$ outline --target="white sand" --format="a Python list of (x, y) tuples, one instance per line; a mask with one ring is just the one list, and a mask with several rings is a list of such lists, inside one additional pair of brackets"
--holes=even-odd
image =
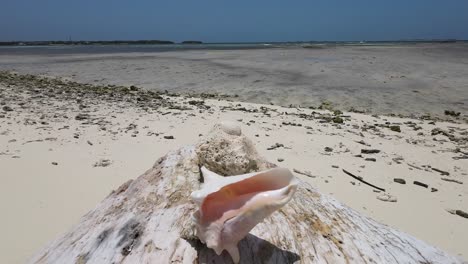
[[(243, 111), (219, 110), (223, 106), (234, 106), (238, 104), (225, 101), (205, 100), (211, 110), (201, 110), (187, 104), (183, 104), (194, 109), (184, 111), (162, 108), (148, 112), (125, 103), (114, 103), (86, 101), (88, 108), (79, 111), (77, 103), (47, 99), (48, 104), (41, 104), (30, 96), (21, 93), (21, 88), (0, 86), (4, 98), (16, 93), (28, 103), (22, 107), (17, 105), (18, 100), (7, 102), (15, 111), (3, 113), (6, 117), (0, 118), (0, 209), (3, 215), (0, 221), (1, 247), (0, 263), (22, 263), (48, 241), (65, 231), (109, 193), (127, 180), (138, 176), (169, 150), (194, 143), (219, 120), (237, 120), (245, 133), (254, 141), (260, 153), (273, 162), (290, 169), (307, 170), (318, 177), (297, 176), (323, 192), (330, 193), (341, 201), (362, 213), (415, 236), (450, 252), (468, 259), (468, 219), (448, 213), (445, 209), (460, 209), (468, 212), (468, 160), (454, 160), (456, 144), (443, 135), (431, 136), (431, 130), (436, 127), (446, 130), (450, 127), (454, 130), (452, 134), (459, 138), (467, 136), (468, 124), (443, 123), (429, 124), (430, 121), (412, 120), (423, 128), (417, 132), (402, 123), (410, 120), (386, 117), (377, 118), (359, 114), (350, 114), (343, 125), (320, 123), (320, 119), (306, 120), (283, 112), (311, 114), (312, 110), (282, 108), (274, 106), (265, 106), (278, 111), (268, 111), (271, 117), (258, 113), (248, 113)], [(340, 169), (345, 169), (384, 189), (399, 200), (395, 203), (385, 202), (375, 199), (380, 193), (344, 174)], [(102, 125), (106, 130), (100, 130), (98, 125), (85, 124), (73, 117), (85, 111), (107, 122)], [(408, 163), (418, 166), (428, 165), (449, 172), (450, 178), (465, 182), (461, 184), (443, 181), (439, 172), (413, 169)], [(402, 132), (398, 133), (379, 127), (380, 132), (360, 129), (365, 125), (382, 124), (386, 122), (401, 123)], [(377, 158), (375, 163), (354, 156), (363, 148), (381, 149), (381, 153), (362, 156)], [(109, 159), (113, 163), (107, 167), (92, 167), (99, 159)], [(429, 190), (412, 184), (414, 179), (429, 184)], [(406, 186), (392, 182), (395, 177), (406, 179)], [(259, 105), (238, 103), (248, 109), (259, 109)], [(286, 148), (266, 149), (276, 143), (282, 143)], [(37, 122), (34, 126), (24, 124), (28, 118)], [(297, 123), (303, 126), (282, 125), (283, 121)], [(184, 102), (190, 99), (176, 97), (169, 100)], [(372, 146), (367, 147), (355, 142), (361, 139)], [(130, 123), (137, 124), (136, 129), (126, 130)], [(403, 157), (400, 165), (391, 159)], [(173, 135), (175, 139), (163, 139), (164, 135)], [(324, 152), (325, 147), (333, 148), (332, 152)], [(148, 136), (148, 131), (161, 134)], [(438, 192), (430, 192), (431, 187), (437, 188)], [(79, 139), (74, 138), (74, 133), (79, 133)], [(283, 158), (284, 162), (277, 162), (277, 158)], [(467, 151), (465, 142), (461, 149)], [(70, 128), (61, 130), (66, 124)]]

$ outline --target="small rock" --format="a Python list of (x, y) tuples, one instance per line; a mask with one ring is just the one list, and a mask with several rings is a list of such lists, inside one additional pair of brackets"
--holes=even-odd
[(395, 132), (401, 132), (400, 126), (395, 125), (393, 126), (388, 127), (391, 128), (389, 129)]
[(456, 112), (452, 110), (445, 110), (444, 113), (445, 115), (454, 116), (460, 116), (461, 113), (460, 112)]
[(328, 152), (332, 152), (333, 150), (334, 149), (330, 147), (326, 147), (325, 146), (324, 151)]
[(79, 114), (75, 116), (75, 120), (84, 120), (88, 118), (88, 115), (86, 114)]
[(101, 159), (92, 166), (94, 167), (106, 167), (110, 165), (111, 165), (112, 161), (111, 163), (111, 160), (107, 159)]
[(439, 190), (437, 189), (432, 187), (431, 190), (431, 192), (437, 192)]
[(389, 202), (397, 202), (397, 198), (391, 195), (387, 194), (384, 194), (377, 196), (377, 200), (378, 199), (382, 201)]
[(91, 146), (94, 144), (92, 142), (88, 140), (87, 143)]
[(12, 110), (14, 109), (9, 106), (3, 106), (2, 109), (3, 111), (7, 112), (14, 111)]
[(337, 165), (332, 165), (332, 168), (339, 168), (339, 166)]
[(361, 149), (361, 153), (364, 154), (375, 154), (380, 153), (380, 150), (376, 149)]
[(283, 162), (285, 160), (282, 158), (278, 158), (277, 161), (279, 162)]
[(406, 184), (406, 181), (404, 179), (400, 178), (394, 178), (394, 182), (396, 182), (402, 184)]
[(428, 185), (424, 183), (418, 181), (414, 181), (413, 184), (426, 188), (428, 188)]
[(333, 123), (340, 123), (338, 124), (344, 123), (344, 120), (340, 117), (337, 116), (332, 119)]
[(273, 150), (280, 147), (284, 147), (284, 145), (279, 143), (275, 143), (275, 144), (268, 148), (266, 149), (269, 150)]
[(167, 135), (169, 136), (164, 136), (165, 139), (173, 139), (175, 138), (171, 135)]
[(468, 213), (465, 212), (461, 210), (456, 210), (455, 213), (456, 215), (466, 218), (468, 218)]
[(242, 133), (241, 127), (236, 123), (231, 121), (222, 121), (220, 124), (221, 129), (226, 133), (230, 135), (240, 136)]
[(52, 162), (51, 164), (56, 166), (57, 165), (59, 164), (56, 162)]
[(376, 158), (366, 158), (365, 161), (371, 161), (376, 162)]

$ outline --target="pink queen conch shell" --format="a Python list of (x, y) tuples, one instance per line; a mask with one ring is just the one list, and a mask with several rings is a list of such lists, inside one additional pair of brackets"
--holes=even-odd
[(290, 201), (297, 188), (297, 181), (290, 171), (284, 168), (276, 168), (264, 171), (235, 176), (225, 177), (210, 171), (203, 166), (201, 170), (204, 178), (204, 183), (201, 189), (192, 193), (190, 198), (200, 207), (193, 216), (197, 229), (197, 235), (200, 240), (219, 255), (226, 249), (236, 264), (241, 260), (237, 245), (257, 224)]

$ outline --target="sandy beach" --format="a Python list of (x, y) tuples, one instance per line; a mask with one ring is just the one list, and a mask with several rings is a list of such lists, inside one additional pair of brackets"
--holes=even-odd
[[(4, 72), (0, 72), (0, 165), (1, 169), (0, 207), (4, 215), (1, 221), (1, 263), (23, 263), (35, 252), (70, 227), (112, 191), (129, 179), (135, 178), (152, 166), (157, 159), (168, 151), (187, 144), (193, 144), (215, 124), (221, 120), (231, 120), (240, 124), (244, 133), (253, 140), (261, 154), (272, 162), (295, 171), (296, 176), (323, 192), (330, 194), (354, 209), (381, 222), (408, 233), (464, 259), (468, 259), (468, 219), (456, 214), (454, 210), (468, 211), (468, 165), (468, 126), (465, 121), (466, 111), (457, 117), (445, 116), (446, 121), (431, 118), (416, 119), (364, 114), (327, 110), (238, 102), (236, 98), (205, 94), (203, 98), (177, 94), (175, 88), (166, 94), (128, 86), (102, 85), (111, 78), (110, 71), (98, 72), (115, 59), (106, 60), (98, 69), (99, 59), (86, 68), (89, 58), (79, 66), (85, 74), (70, 77), (73, 67), (63, 67), (64, 72), (57, 74), (58, 64), (50, 63), (52, 70), (36, 69), (37, 73), (63, 76), (57, 79)], [(365, 180), (385, 189), (394, 202), (389, 201), (379, 192), (347, 175), (343, 169), (361, 177)], [(467, 91), (461, 75), (451, 81), (461, 83), (446, 94), (448, 99), (460, 91), (459, 101)], [(94, 85), (84, 83), (91, 80), (93, 69), (96, 75), (106, 76)], [(129, 82), (121, 72), (116, 71), (115, 83)], [(20, 72), (33, 71), (21, 62)], [(433, 107), (439, 111), (447, 106), (444, 102)], [(414, 103), (410, 109), (423, 109), (424, 105)], [(466, 104), (458, 106), (457, 111), (466, 110)], [(156, 82), (158, 74), (151, 77)], [(405, 103), (398, 100), (395, 105)], [(31, 60), (44, 60), (40, 57)]]
[(57, 47), (36, 48), (32, 47), (0, 48), (0, 70), (13, 70), (24, 73), (63, 77), (80, 82), (100, 84), (133, 85), (150, 90), (175, 92), (188, 94), (215, 93), (237, 96), (238, 101), (288, 106), (317, 107), (324, 101), (331, 102), (337, 109), (361, 111), (380, 114), (402, 114), (406, 116), (419, 116), (425, 114), (443, 116), (446, 109), (467, 115), (468, 109), (468, 42), (454, 43), (433, 43), (365, 46), (327, 45), (313, 48), (287, 47), (248, 50), (193, 50), (162, 52), (150, 52), (143, 48), (135, 48), (127, 53), (116, 49), (76, 47)]

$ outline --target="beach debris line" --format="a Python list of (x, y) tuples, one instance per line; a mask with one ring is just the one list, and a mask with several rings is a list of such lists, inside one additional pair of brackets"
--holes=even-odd
[(445, 171), (435, 168), (432, 167), (432, 171), (433, 170), (440, 173), (442, 176), (449, 176), (450, 174), (449, 172)]
[(364, 180), (362, 177), (358, 176), (355, 175), (351, 173), (344, 169), (342, 169), (343, 172), (348, 175), (363, 183), (372, 187), (378, 190), (385, 192), (385, 189), (374, 185)]
[(448, 182), (453, 182), (459, 184), (463, 184), (463, 182), (453, 179), (447, 178), (442, 178), (440, 179)]

